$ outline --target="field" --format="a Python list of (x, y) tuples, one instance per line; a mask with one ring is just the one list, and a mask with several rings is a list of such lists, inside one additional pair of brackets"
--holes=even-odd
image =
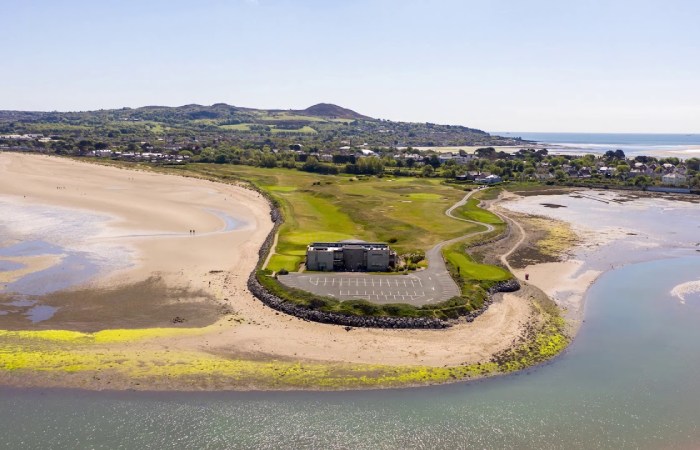
[(249, 131), (251, 130), (251, 126), (252, 124), (241, 123), (241, 124), (220, 125), (219, 128), (226, 130), (235, 131)]
[[(286, 129), (278, 128), (274, 125), (266, 125), (270, 127), (270, 132), (274, 134), (292, 133), (293, 134), (318, 134), (317, 130), (307, 125), (297, 129)], [(252, 127), (257, 125), (256, 124), (244, 123), (239, 124), (222, 125), (218, 126), (223, 130), (232, 131), (238, 131), (245, 132), (252, 131)]]
[(260, 120), (273, 122), (276, 121), (296, 121), (319, 122), (325, 122), (326, 119), (317, 116), (313, 116), (301, 115), (284, 112), (280, 113), (276, 113), (260, 114), (259, 117)]
[(276, 128), (275, 126), (271, 126), (271, 130), (270, 130), (273, 134), (290, 133), (312, 134), (316, 134), (317, 132), (315, 129), (309, 126), (304, 126), (298, 129), (286, 129)]

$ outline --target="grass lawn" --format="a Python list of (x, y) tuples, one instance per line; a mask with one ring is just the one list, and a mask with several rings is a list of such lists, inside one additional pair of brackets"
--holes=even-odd
[(238, 124), (221, 125), (218, 127), (225, 130), (238, 131), (250, 131), (251, 129), (251, 124), (243, 123)]
[(286, 269), (289, 270), (289, 267), (296, 267), (301, 262), (300, 257), (296, 256), (276, 254), (271, 257), (267, 267), (270, 270), (277, 272), (282, 269)]
[(164, 124), (157, 122), (144, 122), (147, 124), (148, 128), (152, 133), (157, 134), (164, 134), (169, 128), (162, 125)]
[(456, 215), (465, 219), (495, 225), (502, 225), (503, 221), (496, 215), (489, 211), (479, 208), (478, 205), (480, 201), (480, 198), (471, 197), (465, 205), (456, 211)]
[(463, 244), (459, 243), (446, 248), (443, 253), (448, 263), (458, 269), (458, 272), (462, 277), (479, 281), (504, 281), (509, 279), (513, 276), (505, 269), (497, 266), (476, 263), (463, 249)]

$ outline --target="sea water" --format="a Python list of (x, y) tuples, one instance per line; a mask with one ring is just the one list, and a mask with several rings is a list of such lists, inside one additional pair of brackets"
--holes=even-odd
[[(586, 295), (585, 321), (576, 340), (563, 354), (548, 364), (514, 375), (434, 387), (372, 391), (328, 392), (172, 393), (98, 393), (68, 390), (0, 390), (0, 447), (13, 448), (269, 448), (292, 447), (338, 448), (621, 448), (695, 447), (700, 441), (700, 380), (697, 376), (700, 371), (700, 326), (700, 255), (689, 241), (700, 222), (698, 205), (675, 202), (637, 200), (631, 203), (608, 203), (604, 212), (596, 210), (606, 204), (591, 199), (554, 196), (523, 199), (530, 209), (541, 203), (566, 203), (567, 208), (541, 210), (553, 214), (566, 214), (584, 221), (606, 213), (605, 227), (620, 230), (631, 239), (655, 238), (653, 249), (667, 249), (651, 254), (622, 239), (590, 251), (602, 251), (612, 244), (619, 261), (630, 260), (639, 262), (610, 269), (598, 279)], [(626, 234), (632, 228), (638, 236)]]
[(556, 152), (567, 153), (604, 153), (610, 150), (623, 150), (627, 156), (634, 156), (643, 155), (664, 157), (665, 156), (675, 156), (681, 158), (700, 157), (700, 134), (655, 134), (633, 133), (566, 133), (504, 132), (492, 132), (492, 134), (508, 137), (517, 137), (542, 144)]
[(700, 336), (700, 296), (694, 295), (683, 303), (671, 293), (676, 286), (699, 277), (700, 257), (688, 257), (634, 264), (603, 275), (588, 293), (586, 323), (576, 341), (564, 354), (551, 363), (519, 374), (475, 382), (414, 389), (328, 393), (214, 393), (210, 394), (100, 393), (52, 390), (0, 390), (0, 445), (9, 448), (115, 448), (279, 448), (283, 447), (352, 448), (644, 448), (687, 446), (700, 442), (697, 419), (700, 415), (700, 352), (696, 351)]
[[(130, 247), (103, 239), (111, 217), (82, 210), (46, 205), (26, 204), (13, 197), (0, 196), (0, 233), (2, 240), (0, 247), (0, 261), (3, 257), (24, 258), (50, 255), (56, 257), (57, 263), (47, 269), (28, 274), (13, 282), (0, 286), (0, 292), (12, 293), (24, 295), (39, 295), (57, 291), (87, 282), (100, 274), (128, 267), (131, 263), (133, 251)], [(12, 268), (9, 261), (5, 260), (0, 270), (6, 271), (19, 269), (16, 262)]]

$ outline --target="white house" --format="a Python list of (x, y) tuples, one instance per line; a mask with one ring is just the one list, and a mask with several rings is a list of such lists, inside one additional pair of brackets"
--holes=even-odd
[(662, 183), (667, 185), (676, 186), (682, 186), (687, 184), (687, 176), (676, 173), (672, 173), (668, 174), (662, 176)]

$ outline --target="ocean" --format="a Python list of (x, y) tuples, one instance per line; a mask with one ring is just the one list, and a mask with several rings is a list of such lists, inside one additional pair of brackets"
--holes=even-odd
[(525, 140), (534, 141), (556, 152), (565, 153), (604, 153), (609, 150), (621, 149), (629, 156), (643, 155), (663, 157), (673, 156), (681, 158), (700, 157), (700, 134), (651, 134), (629, 133), (586, 133), (512, 132), (502, 131), (500, 132), (491, 132), (491, 134), (507, 137), (520, 137)]

